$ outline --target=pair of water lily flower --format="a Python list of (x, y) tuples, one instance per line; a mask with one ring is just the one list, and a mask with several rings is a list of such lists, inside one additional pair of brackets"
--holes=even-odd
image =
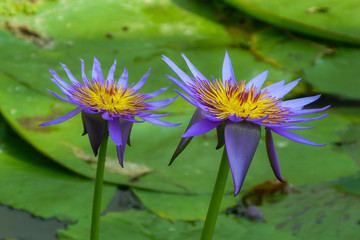
[[(168, 58), (163, 55), (163, 59), (182, 81), (170, 76), (166, 76), (179, 87), (184, 93), (174, 90), (187, 101), (197, 108), (170, 162), (170, 165), (191, 140), (193, 136), (201, 135), (215, 128), (217, 129), (218, 139), (217, 150), (225, 144), (227, 152), (235, 187), (235, 196), (239, 193), (260, 139), (262, 125), (266, 128), (266, 146), (270, 162), (275, 175), (279, 180), (283, 181), (281, 176), (272, 136), (272, 132), (301, 143), (317, 146), (322, 146), (295, 134), (287, 130), (309, 129), (309, 127), (296, 126), (292, 123), (311, 121), (325, 117), (327, 114), (314, 118), (295, 118), (298, 116), (326, 110), (329, 106), (318, 109), (303, 109), (304, 106), (317, 100), (321, 95), (284, 101), (280, 100), (299, 83), (300, 79), (296, 80), (285, 85), (285, 79), (261, 89), (268, 75), (268, 70), (255, 77), (246, 84), (244, 80), (236, 83), (232, 63), (226, 51), (222, 69), (222, 78), (209, 80), (203, 76), (191, 62), (182, 54), (193, 76), (189, 76)], [(125, 148), (133, 123), (138, 123), (146, 121), (158, 125), (170, 127), (180, 125), (163, 121), (159, 119), (170, 114), (157, 114), (145, 112), (163, 108), (173, 103), (176, 97), (158, 101), (146, 102), (148, 100), (157, 96), (170, 87), (166, 87), (152, 93), (137, 93), (146, 81), (151, 69), (145, 74), (137, 84), (128, 84), (128, 73), (126, 67), (117, 83), (114, 76), (116, 60), (112, 66), (105, 81), (99, 61), (94, 57), (91, 81), (86, 77), (83, 59), (81, 62), (81, 72), (83, 83), (79, 82), (64, 64), (62, 65), (72, 84), (65, 83), (56, 72), (50, 69), (52, 76), (51, 80), (60, 88), (65, 97), (49, 90), (48, 91), (63, 101), (78, 105), (76, 109), (60, 117), (39, 125), (44, 126), (61, 123), (82, 112), (85, 131), (88, 135), (94, 154), (96, 155), (104, 134), (107, 130), (117, 147), (118, 159), (122, 167)]]

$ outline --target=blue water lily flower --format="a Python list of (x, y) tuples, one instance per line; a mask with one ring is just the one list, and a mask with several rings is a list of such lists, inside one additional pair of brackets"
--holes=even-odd
[(314, 118), (297, 118), (296, 116), (319, 112), (325, 110), (330, 106), (318, 109), (303, 109), (304, 106), (318, 100), (320, 95), (284, 101), (280, 100), (299, 83), (300, 79), (296, 80), (285, 85), (285, 80), (273, 84), (261, 89), (268, 75), (268, 70), (255, 77), (247, 83), (244, 81), (236, 82), (232, 65), (228, 53), (226, 52), (222, 70), (222, 79), (215, 79), (209, 80), (182, 54), (193, 76), (189, 76), (167, 57), (163, 55), (163, 59), (182, 81), (170, 76), (166, 76), (186, 93), (174, 90), (187, 101), (197, 108), (170, 162), (170, 165), (191, 140), (193, 136), (201, 135), (216, 128), (218, 135), (218, 144), (217, 149), (225, 144), (235, 187), (235, 196), (239, 193), (259, 142), (262, 125), (266, 130), (266, 146), (269, 159), (275, 175), (282, 182), (280, 170), (272, 136), (272, 131), (287, 138), (302, 143), (317, 146), (324, 146), (306, 139), (289, 131), (312, 128), (308, 127), (295, 126), (293, 123), (305, 122), (320, 119), (326, 116), (327, 114)]
[[(78, 105), (78, 107), (66, 114), (50, 121), (40, 124), (40, 126), (46, 126), (63, 122), (71, 118), (80, 113), (82, 113), (84, 128), (84, 134), (88, 134), (92, 149), (96, 156), (107, 126), (109, 134), (111, 138), (117, 146), (117, 152), (120, 165), (123, 166), (123, 160), (126, 143), (130, 145), (129, 136), (133, 123), (138, 123), (146, 121), (157, 125), (171, 127), (180, 125), (157, 119), (172, 114), (157, 114), (146, 112), (163, 108), (173, 103), (176, 97), (159, 101), (145, 102), (148, 100), (157, 96), (169, 88), (166, 87), (152, 93), (137, 93), (145, 83), (150, 73), (151, 69), (143, 76), (139, 82), (135, 84), (128, 84), (128, 73), (126, 68), (116, 83), (114, 76), (116, 65), (116, 59), (105, 80), (103, 76), (100, 63), (95, 56), (92, 71), (92, 80), (88, 79), (85, 73), (84, 61), (81, 58), (81, 74), (83, 83), (78, 81), (64, 64), (61, 64), (70, 80), (70, 84), (61, 79), (59, 75), (53, 70), (49, 69), (54, 78), (50, 78), (60, 89), (65, 96), (64, 97), (50, 90), (47, 90), (60, 99), (73, 104)], [(139, 120), (134, 117), (140, 117), (143, 120)]]

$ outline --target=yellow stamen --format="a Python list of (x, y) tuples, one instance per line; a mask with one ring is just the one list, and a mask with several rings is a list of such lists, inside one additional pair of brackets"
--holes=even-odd
[(115, 82), (112, 85), (108, 86), (106, 82), (102, 84), (98, 82), (93, 82), (87, 86), (85, 85), (79, 86), (75, 86), (76, 91), (72, 95), (84, 105), (90, 107), (94, 110), (103, 111), (107, 111), (111, 114), (120, 115), (134, 115), (140, 111), (145, 109), (146, 105), (144, 102), (145, 98), (141, 95), (134, 92), (131, 88), (127, 87), (117, 86)]
[(212, 82), (208, 81), (194, 82), (192, 89), (196, 92), (195, 96), (201, 103), (207, 107), (210, 113), (214, 114), (216, 118), (225, 119), (232, 115), (236, 115), (238, 117), (254, 119), (262, 118), (267, 116), (269, 117), (262, 122), (271, 123), (278, 123), (284, 120), (289, 112), (284, 108), (277, 105), (278, 101), (276, 98), (269, 96), (267, 92), (263, 92), (257, 91), (257, 89), (253, 87), (247, 90), (245, 88), (245, 82), (243, 81), (234, 84), (225, 82), (225, 86), (221, 80), (215, 80)]

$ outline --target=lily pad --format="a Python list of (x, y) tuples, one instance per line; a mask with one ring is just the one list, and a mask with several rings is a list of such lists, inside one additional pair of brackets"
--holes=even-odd
[(306, 81), (312, 84), (317, 88), (324, 92), (355, 99), (359, 99), (360, 94), (360, 90), (356, 87), (360, 82), (360, 78), (358, 70), (360, 66), (360, 62), (358, 61), (360, 52), (360, 49), (354, 48), (340, 48), (340, 47), (336, 49), (336, 54), (330, 55), (322, 58), (320, 62), (314, 66), (310, 67), (304, 69), (304, 77)]
[[(182, 69), (187, 69), (185, 62), (181, 58), (179, 49), (183, 50), (204, 75), (217, 77), (221, 76), (221, 68), (224, 55), (224, 47), (230, 40), (225, 30), (217, 30), (218, 37), (214, 39), (213, 29), (222, 29), (219, 25), (191, 13), (168, 1), (160, 2), (155, 1), (145, 5), (136, 3), (113, 3), (109, 0), (103, 5), (109, 8), (119, 5), (118, 11), (129, 17), (123, 19), (112, 11), (102, 16), (101, 21), (113, 21), (117, 16), (125, 23), (132, 23), (129, 11), (134, 14), (134, 18), (151, 19), (163, 8), (173, 10), (170, 25), (179, 30), (181, 24), (191, 25), (189, 21), (193, 21), (192, 31), (161, 31), (161, 26), (166, 26), (166, 19), (161, 18), (159, 24), (154, 25), (149, 21), (144, 22), (142, 26), (137, 28), (133, 25), (128, 31), (120, 32), (114, 37), (107, 38), (102, 28), (84, 19), (82, 8), (74, 6), (64, 15), (64, 19), (92, 30), (86, 36), (80, 31), (75, 33), (72, 28), (67, 32), (55, 31), (55, 27), (62, 29), (54, 20), (53, 9), (57, 8), (56, 14), (64, 14), (59, 9), (69, 7), (62, 2), (45, 4), (35, 16), (20, 16), (15, 19), (21, 23), (30, 23), (29, 27), (36, 29), (42, 35), (56, 37), (53, 43), (41, 49), (32, 43), (14, 36), (7, 32), (0, 31), (0, 43), (8, 49), (1, 54), (2, 64), (0, 68), (0, 100), (1, 110), (7, 120), (14, 129), (38, 150), (53, 160), (77, 173), (90, 178), (94, 176), (96, 159), (92, 155), (87, 137), (80, 137), (82, 130), (80, 118), (75, 118), (60, 124), (40, 129), (39, 124), (73, 110), (73, 106), (52, 97), (44, 89), (57, 90), (56, 86), (46, 79), (51, 75), (45, 70), (49, 67), (54, 69), (65, 79), (67, 78), (58, 62), (63, 62), (70, 68), (76, 77), (80, 77), (79, 55), (86, 60), (86, 71), (89, 76), (93, 54), (97, 55), (101, 62), (105, 73), (116, 57), (120, 68), (126, 66), (129, 70), (130, 81), (138, 81), (151, 65), (152, 71), (147, 84), (143, 87), (145, 92), (154, 91), (169, 84), (164, 74), (174, 74), (159, 57), (163, 53), (176, 62)], [(209, 194), (212, 190), (221, 153), (214, 150), (216, 139), (214, 132), (203, 136), (196, 137), (170, 169), (167, 164), (186, 126), (174, 128), (163, 128), (145, 123), (135, 125), (132, 134), (132, 146), (126, 149), (124, 170), (117, 163), (114, 144), (109, 146), (105, 180), (108, 182), (165, 192), (195, 194), (204, 193)], [(289, 167), (295, 175), (298, 169), (294, 167), (294, 161), (303, 162), (303, 146), (307, 149), (308, 165), (300, 165), (301, 171), (307, 172), (309, 167), (320, 168), (324, 161), (331, 162), (334, 175), (324, 173), (318, 174), (314, 181), (331, 179), (353, 173), (353, 162), (346, 159), (339, 169), (335, 158), (343, 158), (326, 150), (289, 143), (289, 147), (279, 151), (283, 159), (287, 158), (287, 151), (293, 151), (293, 160), (287, 164), (281, 163), (284, 173)], [(282, 71), (266, 63), (257, 61), (248, 51), (228, 48), (234, 67), (237, 80), (249, 79), (270, 68), (268, 82), (275, 82), (285, 78), (289, 80), (295, 79), (293, 74)], [(244, 186), (244, 188), (274, 178), (268, 165), (264, 146), (262, 141)], [(179, 97), (174, 105), (166, 109), (175, 113), (166, 120), (186, 124), (195, 109)], [(97, 11), (98, 2), (92, 2), (83, 7), (89, 12)], [(307, 183), (313, 180), (296, 176), (295, 184)], [(232, 181), (230, 177), (226, 190), (228, 194), (233, 191)], [(324, 136), (331, 134), (331, 127), (326, 127), (323, 131)], [(310, 138), (317, 135), (317, 131), (309, 131)], [(163, 96), (174, 96), (174, 92), (169, 91)], [(111, 29), (119, 26), (110, 22)], [(116, 76), (120, 76), (121, 70), (117, 69)], [(310, 161), (315, 155), (317, 160)]]
[(347, 193), (352, 194), (359, 196), (360, 196), (360, 177), (358, 173), (357, 175), (337, 181), (333, 184), (334, 187), (340, 191)]
[(325, 45), (303, 38), (282, 32), (282, 31), (271, 28), (258, 32), (252, 35), (251, 42), (251, 49), (253, 53), (264, 61), (269, 63), (282, 69), (298, 72), (300, 73), (302, 69), (322, 63), (322, 57), (335, 53), (335, 49), (329, 47)]
[[(75, 175), (70, 171), (47, 159), (36, 151), (27, 143), (16, 135), (7, 125), (1, 117), (0, 120), (0, 180), (4, 187), (0, 188), (0, 202), (17, 209), (21, 209), (43, 218), (56, 218), (62, 220), (68, 220), (75, 221), (80, 218), (89, 216), (91, 213), (93, 190), (93, 181)], [(103, 190), (103, 210), (114, 196), (116, 191), (116, 186), (105, 184)]]
[(359, 196), (350, 195), (339, 191), (326, 184), (318, 184), (316, 185), (310, 185), (299, 189), (301, 193), (289, 195), (280, 202), (266, 205), (260, 208), (263, 212), (266, 220), (270, 225), (275, 225), (278, 230), (287, 232), (291, 231), (294, 235), (303, 239), (358, 239), (360, 214)]
[(295, 2), (291, 0), (265, 1), (263, 0), (225, 0), (230, 4), (254, 17), (279, 27), (289, 29), (304, 34), (352, 44), (360, 44), (360, 19), (353, 17), (360, 14), (357, 0), (337, 1), (330, 2), (326, 0), (307, 0)]
[[(181, 239), (194, 240), (200, 238), (203, 221), (193, 222), (189, 222), (179, 221), (173, 222), (161, 218), (146, 211), (129, 211), (120, 213), (110, 213), (101, 218), (101, 226), (100, 239), (105, 240), (119, 239), (128, 240), (149, 240), (153, 239), (162, 240), (174, 240)], [(228, 216), (220, 215), (218, 219), (213, 239), (221, 240), (225, 239), (232, 240), (238, 240), (240, 235), (248, 238), (261, 240), (270, 239), (284, 239), (288, 240), (296, 238), (289, 233), (277, 231), (273, 226), (263, 223), (255, 223), (242, 219), (238, 219), (233, 216)], [(83, 219), (77, 224), (69, 227), (68, 231), (61, 230), (58, 235), (60, 240), (84, 240), (89, 239), (89, 220)]]
[[(210, 203), (211, 195), (188, 195), (172, 194), (162, 193), (137, 189), (133, 189), (134, 194), (136, 195), (148, 210), (154, 213), (160, 217), (166, 219), (173, 221), (178, 220), (190, 221), (201, 220), (205, 220), (206, 215), (209, 203)], [(220, 208), (220, 213), (231, 207), (235, 206), (239, 200), (238, 198), (234, 198), (234, 193), (224, 194), (222, 201), (222, 205)]]
[[(183, 130), (182, 128), (162, 128), (145, 124), (136, 124), (132, 135), (133, 147), (127, 148), (125, 156), (125, 168), (121, 169), (116, 162), (115, 146), (109, 145), (108, 172), (105, 176), (106, 181), (157, 190), (175, 192), (211, 192), (212, 186), (208, 184), (209, 179), (215, 179), (217, 164), (208, 165), (209, 160), (217, 162), (221, 154), (213, 151), (216, 141), (214, 134), (210, 138), (206, 136), (200, 137), (191, 144), (188, 154), (184, 155), (185, 158), (192, 159), (192, 153), (201, 151), (203, 153), (200, 158), (190, 164), (179, 161), (177, 169), (167, 167), (168, 161), (179, 140)], [(80, 174), (90, 177), (94, 176), (94, 166), (95, 159), (91, 157), (91, 153), (87, 137), (80, 137), (82, 129), (79, 119), (72, 119), (62, 124), (45, 128), (37, 127), (42, 122), (54, 118), (73, 109), (71, 105), (55, 99), (44, 93), (45, 88), (54, 89), (50, 81), (41, 81), (35, 86), (28, 83), (32, 79), (37, 79), (37, 71), (28, 69), (29, 77), (11, 75), (13, 74), (2, 75), (1, 87), (5, 91), (0, 98), (0, 102), (4, 101), (8, 103), (2, 105), (2, 111), (13, 127), (39, 150), (56, 161)], [(156, 86), (166, 86), (168, 82), (163, 75), (165, 63), (161, 61), (160, 56), (128, 63), (129, 73), (133, 72), (140, 77), (141, 73), (132, 70), (144, 61), (153, 66), (153, 73), (148, 80), (154, 84), (146, 84), (144, 88), (154, 92)], [(215, 49), (210, 53), (204, 50), (189, 50), (189, 57), (193, 56), (196, 61), (203, 63), (198, 67), (206, 69), (210, 66), (216, 66), (219, 70), (216, 74), (220, 75), (222, 59), (225, 51)], [(234, 50), (233, 58), (240, 66), (253, 62), (252, 68), (248, 68), (239, 75), (239, 79), (249, 78), (269, 67), (264, 63), (256, 62), (250, 53), (240, 50)], [(168, 111), (177, 109), (173, 117), (169, 118), (172, 122), (186, 122), (194, 110), (182, 100), (178, 100)], [(283, 77), (283, 72), (279, 70), (273, 70), (269, 78), (274, 81)], [(190, 178), (181, 181), (177, 179), (183, 179), (184, 174), (199, 179), (195, 182)], [(31, 66), (41, 66), (45, 62), (38, 63), (28, 60)], [(174, 50), (169, 50), (167, 56), (176, 55)], [(201, 60), (204, 56), (210, 59), (206, 64)], [(6, 71), (16, 72), (14, 66)], [(231, 179), (229, 181), (229, 192), (232, 187)], [(150, 144), (148, 139), (152, 139), (155, 144)], [(130, 174), (126, 164), (131, 167)], [(8, 99), (20, 99), (9, 102)], [(180, 59), (178, 52), (176, 58)]]

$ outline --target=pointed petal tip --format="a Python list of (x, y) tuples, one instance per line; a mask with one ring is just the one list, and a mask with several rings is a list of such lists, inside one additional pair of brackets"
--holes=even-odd
[(177, 156), (177, 154), (175, 157), (175, 152), (174, 154), (170, 160), (169, 164), (167, 165), (170, 166), (171, 166), (175, 160)]
[(240, 192), (241, 187), (239, 188), (235, 188), (234, 193), (234, 197), (236, 197)]

